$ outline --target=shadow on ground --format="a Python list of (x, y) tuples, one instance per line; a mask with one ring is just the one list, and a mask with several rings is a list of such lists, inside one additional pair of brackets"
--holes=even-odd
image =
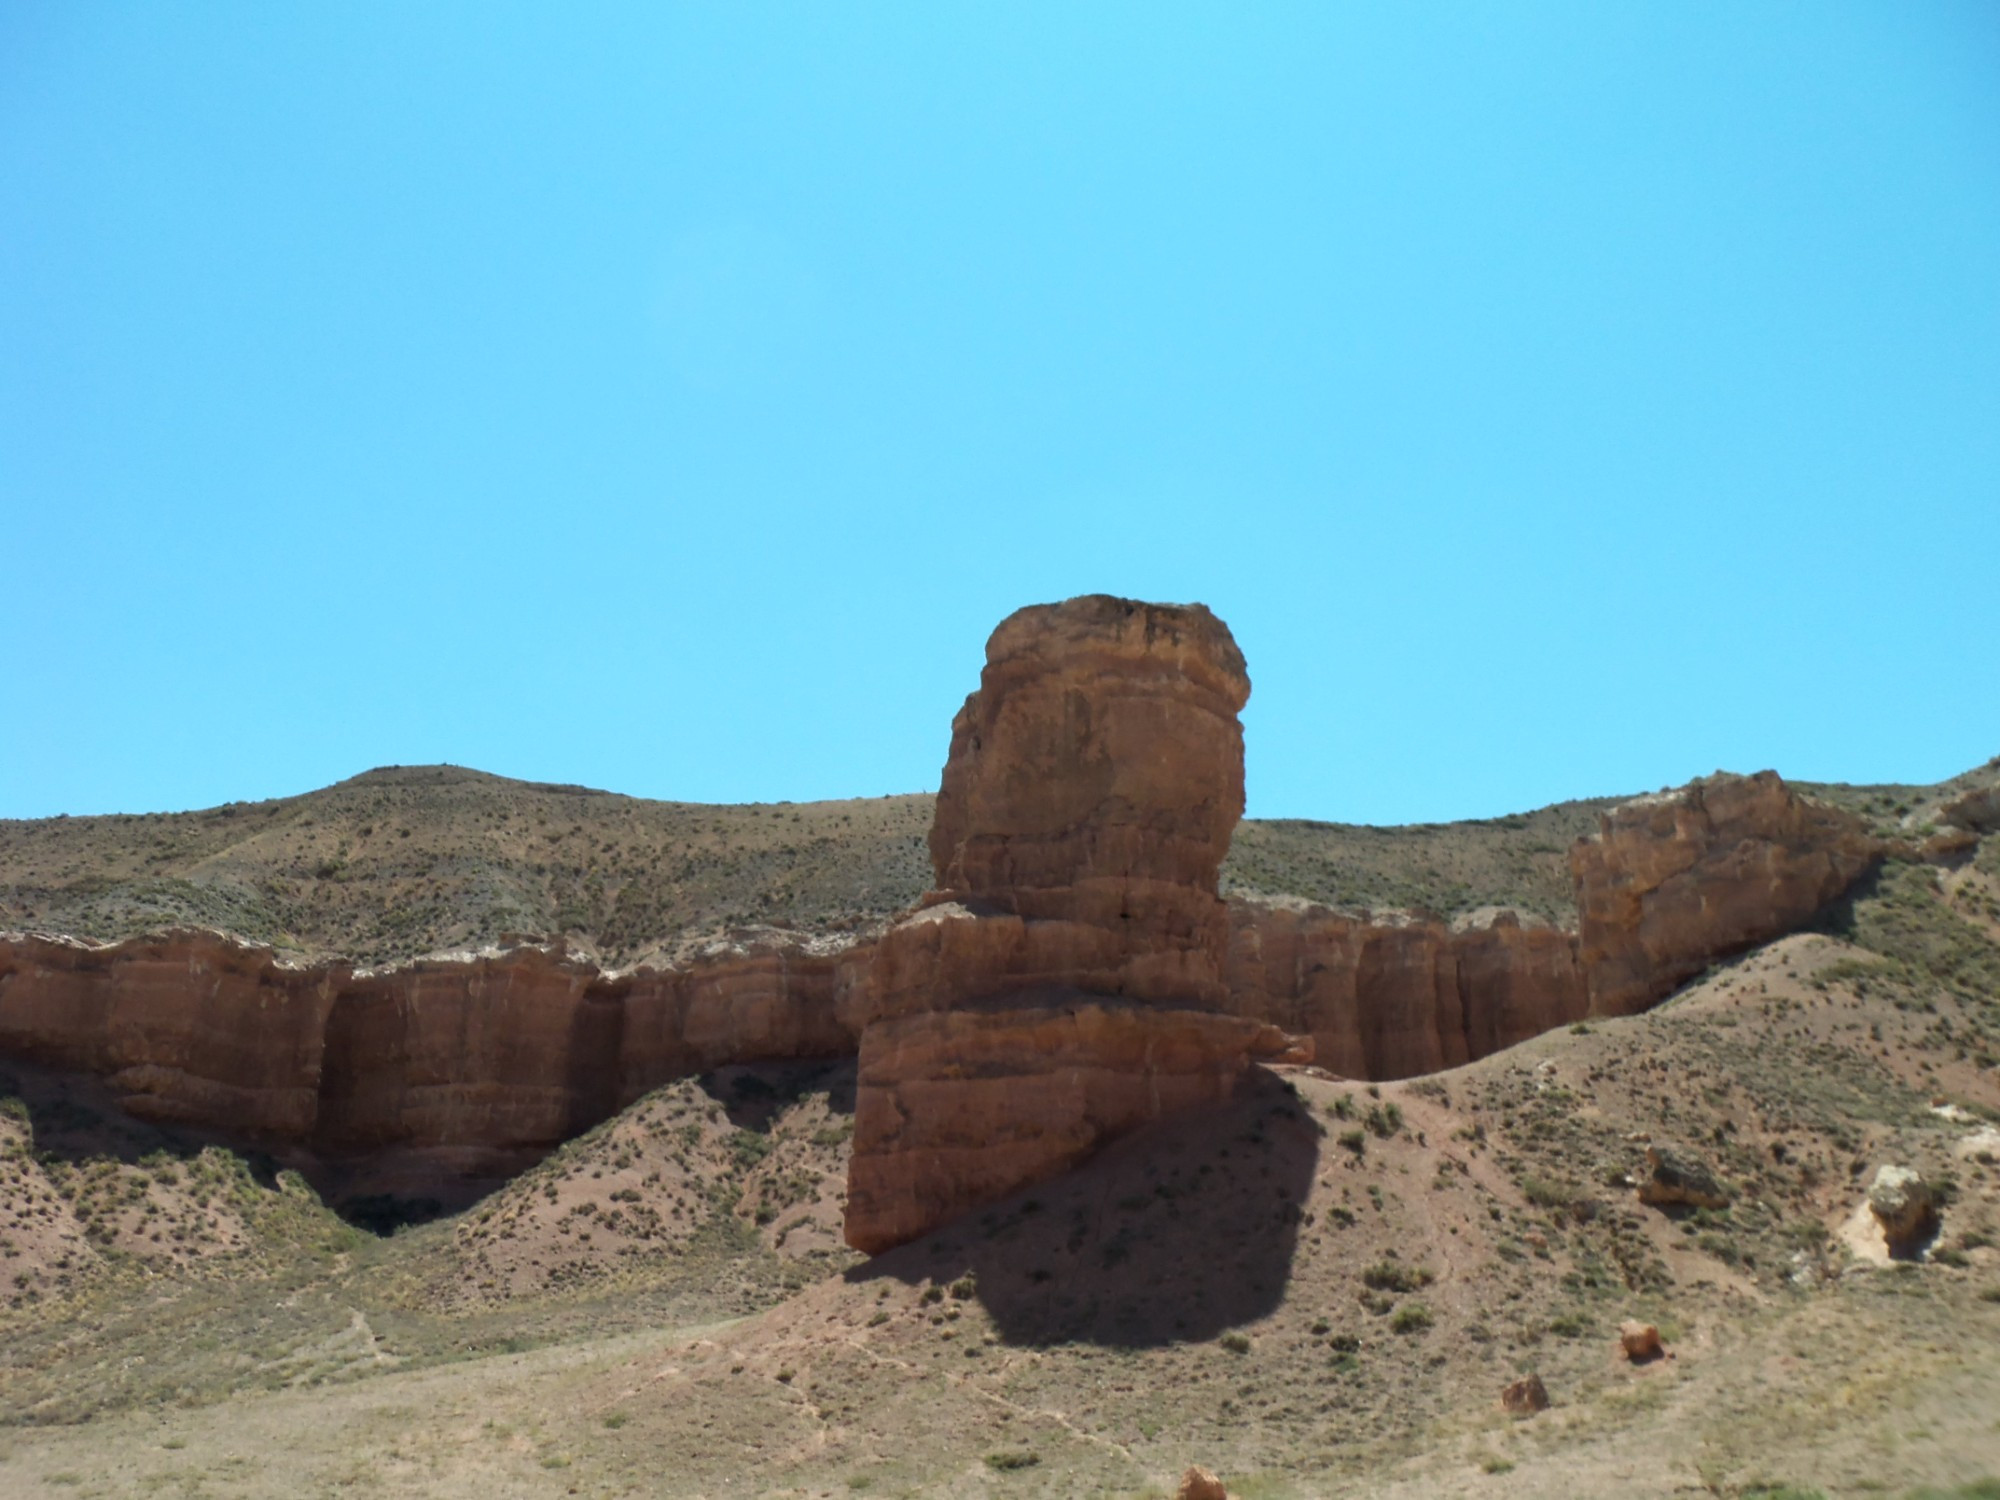
[(855, 1105), (855, 1061), (851, 1058), (727, 1065), (700, 1076), (698, 1085), (723, 1108), (733, 1126), (760, 1132), (766, 1132), (777, 1115), (810, 1093), (825, 1092), (829, 1109), (837, 1114), (852, 1116)]
[(1228, 1106), (1167, 1121), (1119, 1142), (1076, 1170), (1014, 1196), (847, 1272), (854, 1283), (887, 1276), (910, 1284), (928, 1281), (946, 1297), (977, 1298), (1008, 1343), (1035, 1346), (1077, 1343), (1136, 1348), (1210, 1339), (1232, 1327), (1263, 1318), (1279, 1304), (1289, 1279), (1304, 1202), (1318, 1163), (1323, 1131), (1287, 1083), (1262, 1068), (1253, 1070)]

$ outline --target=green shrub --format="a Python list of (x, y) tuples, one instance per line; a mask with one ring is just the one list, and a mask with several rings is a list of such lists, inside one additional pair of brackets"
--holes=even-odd
[(1363, 1271), (1363, 1283), (1372, 1289), (1402, 1293), (1413, 1292), (1431, 1284), (1435, 1278), (1428, 1268), (1406, 1266), (1394, 1261), (1384, 1260), (1370, 1266)]
[(1393, 1331), (1399, 1334), (1410, 1334), (1427, 1330), (1433, 1326), (1434, 1318), (1429, 1309), (1423, 1304), (1414, 1302), (1405, 1304), (1397, 1310), (1391, 1319), (1390, 1325)]

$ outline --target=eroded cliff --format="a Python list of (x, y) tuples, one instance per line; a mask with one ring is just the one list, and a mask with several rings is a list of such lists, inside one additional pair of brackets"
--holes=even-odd
[(1716, 961), (1806, 924), (1884, 858), (1962, 859), (1992, 825), (1992, 779), (1969, 780), (1934, 812), (1947, 831), (1904, 842), (1765, 773), (1717, 777), (1610, 809), (1568, 855), (1580, 930), (1492, 907), (1447, 920), (1420, 912), (1349, 911), (1292, 900), (1219, 900), (1216, 875), (1242, 808), (1244, 663), (1225, 626), (1205, 609), (1093, 597), (1018, 612), (994, 632), (979, 687), (956, 718), (929, 845), (936, 889), (878, 936), (810, 936), (765, 928), (637, 969), (605, 970), (557, 945), (529, 944), (379, 967), (282, 961), (272, 950), (207, 931), (176, 930), (98, 947), (51, 935), (0, 935), (0, 1055), (101, 1076), (132, 1115), (269, 1149), (341, 1194), (393, 1193), (463, 1199), (664, 1082), (737, 1062), (861, 1055), (851, 1239), (871, 1249), (1063, 1164), (1156, 1113), (1220, 1097), (1256, 1058), (1298, 1054), (1290, 1038), (1308, 1040), (1321, 1067), (1352, 1078), (1397, 1078), (1459, 1065), (1583, 1016), (1643, 1010)]

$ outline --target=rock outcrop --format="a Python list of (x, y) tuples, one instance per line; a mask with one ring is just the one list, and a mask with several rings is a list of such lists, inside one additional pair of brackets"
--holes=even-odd
[(1939, 807), (1939, 816), (1941, 820), (1958, 828), (1980, 834), (2000, 833), (2000, 780), (1962, 792)]
[(1197, 1465), (1189, 1467), (1184, 1473), (1175, 1493), (1175, 1500), (1232, 1500), (1223, 1483), (1213, 1472)]
[[(980, 686), (956, 717), (929, 844), (936, 889), (876, 939), (830, 941), (771, 931), (690, 953), (671, 965), (608, 973), (555, 947), (524, 945), (368, 970), (333, 961), (301, 966), (213, 932), (176, 931), (100, 947), (47, 936), (0, 935), (0, 1054), (104, 1076), (130, 1113), (266, 1148), (339, 1191), (455, 1196), (514, 1171), (663, 1082), (732, 1063), (861, 1055), (850, 1239), (872, 1250), (1062, 1167), (1147, 1118), (1221, 1098), (1255, 1060), (1303, 1054), (1347, 1077), (1390, 1079), (1455, 1067), (1586, 1015), (1624, 1015), (1654, 1004), (1715, 960), (1799, 927), (1886, 855), (1930, 852), (1876, 841), (1856, 818), (1792, 792), (1776, 775), (1718, 776), (1614, 809), (1570, 854), (1581, 930), (1574, 934), (1497, 909), (1449, 923), (1418, 913), (1354, 915), (1300, 902), (1221, 901), (1216, 878), (1243, 806), (1244, 661), (1226, 627), (1204, 608), (1090, 597), (1017, 611), (992, 634)], [(1942, 808), (1956, 850), (1996, 822), (1993, 789), (1982, 786)], [(1648, 1201), (1696, 1203), (1708, 1198), (1656, 1167)]]
[(1875, 1172), (1867, 1193), (1867, 1204), (1880, 1228), (1892, 1258), (1912, 1258), (1919, 1255), (1938, 1230), (1937, 1196), (1921, 1174), (1912, 1168), (1886, 1164)]
[(1227, 997), (1222, 971), (1230, 918), (1217, 893), (1217, 875), (1243, 808), (1243, 741), (1237, 715), (1250, 693), (1243, 659), (1226, 627), (1201, 605), (1169, 606), (1090, 596), (1018, 611), (994, 630), (980, 684), (956, 717), (929, 843), (936, 885), (917, 914), (884, 934), (858, 1021), (962, 1004), (1036, 985), (1070, 986), (1101, 995), (1221, 1010)]
[(854, 946), (765, 935), (714, 945), (672, 968), (606, 973), (553, 947), (526, 946), (363, 971), (341, 964), (297, 965), (210, 931), (184, 930), (103, 947), (35, 935), (0, 936), (0, 1055), (104, 1076), (131, 1115), (255, 1144), (345, 1192), (433, 1194), (508, 1176), (661, 1083), (731, 1062), (851, 1055), (856, 1038), (837, 1021), (835, 991), (854, 962)]
[(1627, 1359), (1634, 1363), (1644, 1363), (1664, 1357), (1664, 1347), (1657, 1325), (1630, 1320), (1621, 1323), (1619, 1333), (1621, 1350)]
[(1732, 1198), (1704, 1163), (1689, 1154), (1650, 1145), (1646, 1151), (1649, 1173), (1638, 1189), (1638, 1200), (1651, 1206), (1726, 1209)]
[(1229, 903), (1230, 941), (1224, 969), (1230, 1011), (1312, 1037), (1316, 1063), (1343, 1076), (1385, 1079), (1406, 1077), (1464, 1064), (1587, 1014), (1587, 998), (1574, 935), (1502, 910), (1459, 924), (1400, 914), (1364, 920), (1315, 905), (1234, 900)]
[(1853, 815), (1796, 794), (1772, 771), (1745, 777), (1720, 773), (1673, 792), (1629, 802), (1603, 815), (1599, 834), (1576, 843), (1569, 857), (1580, 917), (1579, 948), (1593, 1014), (1620, 1015), (1644, 1010), (1719, 959), (1795, 930), (1845, 891), (1883, 856), (1885, 849)]
[(986, 1203), (1073, 1166), (1107, 1142), (1165, 1114), (1226, 1102), (1254, 1060), (1304, 1060), (1308, 1054), (1280, 1030), (1212, 1012), (1159, 1007), (1078, 992), (1019, 995), (955, 1010), (913, 1013), (873, 1023), (861, 1037), (854, 1146), (849, 1177), (846, 1231), (847, 1243), (870, 1254), (890, 1248)]
[(884, 934), (872, 958), (872, 982), (846, 1012), (862, 1029), (845, 1235), (852, 1246), (876, 1253), (1051, 1175), (1140, 1124), (1174, 1111), (1222, 1101), (1255, 1059), (1310, 1054), (1273, 1025), (1228, 1014), (1223, 970), (1230, 920), (1215, 883), (1243, 804), (1240, 711), (1250, 685), (1229, 631), (1202, 606), (1157, 606), (1096, 596), (1016, 612), (993, 633), (980, 686), (956, 718), (930, 845), (938, 886), (919, 911)]

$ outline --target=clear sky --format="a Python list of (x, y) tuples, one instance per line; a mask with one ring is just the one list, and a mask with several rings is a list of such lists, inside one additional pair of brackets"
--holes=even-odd
[(0, 553), (5, 562), (0, 817), (188, 808), (304, 791), (379, 764), (438, 762), (694, 801), (804, 799), (932, 788), (990, 627), (1017, 605), (1097, 591), (1209, 603), (1237, 632), (1256, 684), (1247, 719), (1251, 813), (1383, 822), (1477, 816), (1767, 765), (1809, 779), (1936, 780), (2000, 752), (2000, 6), (1989, 4), (1230, 4), (174, 5), (12, 0), (0, 7)]

